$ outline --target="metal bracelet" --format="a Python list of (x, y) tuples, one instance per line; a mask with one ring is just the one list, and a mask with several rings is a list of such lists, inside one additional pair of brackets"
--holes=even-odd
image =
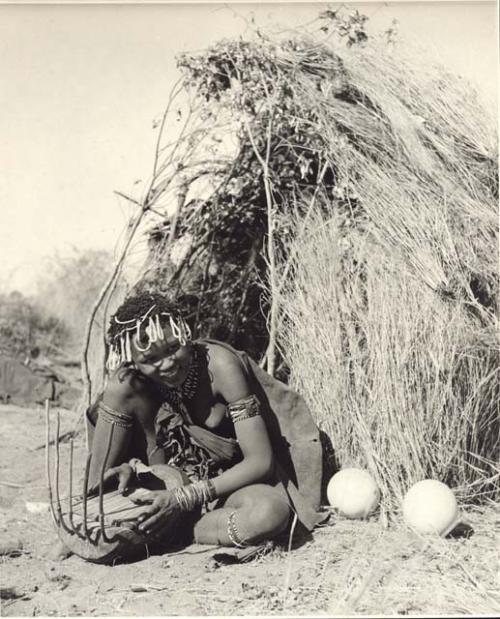
[(174, 489), (174, 495), (182, 511), (191, 511), (202, 504), (210, 502), (217, 498), (215, 486), (211, 480), (202, 480)]
[(217, 497), (217, 492), (214, 484), (212, 480), (210, 479), (209, 479), (205, 481), (206, 487), (206, 493), (205, 502), (208, 503), (213, 501), (218, 498)]
[(173, 493), (182, 511), (190, 511), (190, 503), (188, 497), (185, 492), (184, 487), (178, 487), (173, 490)]

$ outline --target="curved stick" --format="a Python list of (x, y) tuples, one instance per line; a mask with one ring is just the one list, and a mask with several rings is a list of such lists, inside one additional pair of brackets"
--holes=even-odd
[(63, 518), (62, 517), (62, 512), (60, 500), (59, 489), (59, 450), (60, 428), (60, 414), (58, 410), (56, 413), (56, 421), (55, 444), (55, 491), (57, 511), (59, 519)]
[(50, 458), (49, 454), (50, 450), (50, 403), (48, 399), (45, 400), (46, 424), (46, 479), (49, 499), (50, 507), (51, 514), (55, 524), (59, 526), (59, 522), (56, 516), (53, 500), (50, 467)]
[(83, 504), (83, 530), (85, 538), (89, 538), (87, 526), (87, 508), (88, 488), (88, 484), (90, 471), (90, 467), (92, 455), (90, 452), (87, 457), (84, 477), (83, 486), (83, 498), (82, 496)]
[(60, 412), (61, 411), (57, 410), (56, 419), (56, 425), (55, 446), (56, 450), (55, 467), (55, 490), (57, 511), (59, 520), (58, 524), (69, 533), (74, 533), (66, 524), (64, 520), (61, 504), (59, 489), (60, 456), (59, 446), (60, 436)]
[(104, 541), (109, 541), (105, 534), (104, 519), (105, 517), (103, 505), (103, 494), (104, 476), (105, 470), (111, 447), (112, 440), (113, 436), (115, 423), (111, 421), (111, 425), (109, 433), (107, 447), (100, 474), (99, 491), (99, 516), (100, 526), (102, 537)]
[(74, 439), (70, 439), (70, 453), (69, 476), (69, 510), (68, 515), (70, 528), (76, 532), (73, 520), (73, 461), (74, 443)]

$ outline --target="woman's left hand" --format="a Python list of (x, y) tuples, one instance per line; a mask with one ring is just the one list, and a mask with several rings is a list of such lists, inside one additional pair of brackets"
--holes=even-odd
[(153, 533), (163, 526), (167, 517), (181, 511), (179, 504), (173, 493), (168, 490), (161, 490), (157, 491), (149, 491), (147, 495), (143, 495), (134, 502), (143, 503), (151, 503), (151, 507), (144, 512), (138, 519), (140, 523), (139, 530), (146, 533)]

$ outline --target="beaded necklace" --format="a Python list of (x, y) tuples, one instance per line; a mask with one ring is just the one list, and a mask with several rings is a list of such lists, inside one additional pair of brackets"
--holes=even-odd
[(197, 347), (193, 344), (189, 370), (185, 380), (177, 389), (180, 393), (180, 395), (189, 400), (193, 398), (197, 390), (199, 382), (199, 368), (198, 351)]
[(166, 385), (161, 385), (160, 390), (166, 401), (172, 406), (174, 410), (180, 413), (185, 421), (192, 423), (191, 417), (184, 403), (184, 400), (192, 400), (198, 388), (199, 380), (199, 364), (197, 347), (193, 344), (190, 365), (186, 378), (180, 386), (176, 387), (169, 387)]

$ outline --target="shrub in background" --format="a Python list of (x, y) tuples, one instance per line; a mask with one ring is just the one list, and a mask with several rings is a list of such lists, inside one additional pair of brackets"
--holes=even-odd
[(54, 316), (47, 313), (32, 299), (26, 297), (18, 291), (14, 291), (7, 294), (0, 294), (0, 352), (15, 357), (25, 358), (35, 347), (45, 354), (52, 354), (62, 346), (68, 334), (64, 325)]

